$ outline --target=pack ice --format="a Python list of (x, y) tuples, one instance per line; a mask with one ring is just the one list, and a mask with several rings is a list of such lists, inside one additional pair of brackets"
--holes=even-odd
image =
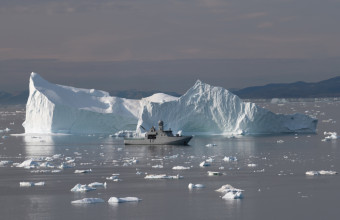
[(139, 100), (111, 97), (107, 92), (91, 89), (82, 89), (50, 83), (35, 73), (31, 73), (29, 86), (30, 92), (26, 107), (26, 119), (23, 125), (26, 133), (114, 133), (124, 130), (135, 130), (139, 135), (143, 132), (140, 125), (148, 129), (156, 125), (159, 120), (163, 120), (167, 127), (176, 132), (181, 131), (188, 134), (242, 134), (287, 133), (294, 132), (315, 133), (317, 124), (317, 119), (298, 113), (291, 115), (276, 114), (249, 102), (244, 102), (237, 96), (223, 88), (209, 85), (198, 80), (192, 88), (179, 98), (160, 93)]

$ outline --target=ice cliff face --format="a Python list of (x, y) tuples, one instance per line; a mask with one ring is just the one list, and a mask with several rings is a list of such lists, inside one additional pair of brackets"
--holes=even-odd
[(115, 97), (110, 97), (108, 93), (92, 89), (84, 89), (52, 84), (43, 79), (37, 73), (32, 73), (30, 80), (30, 92), (26, 108), (26, 119), (23, 124), (26, 133), (112, 133), (123, 130), (136, 130), (141, 133), (140, 125), (148, 129), (161, 119), (166, 123), (166, 127), (176, 131), (182, 130), (183, 133), (210, 134), (240, 133), (244, 134), (267, 133), (300, 132), (315, 132), (318, 120), (302, 114), (287, 115), (275, 114), (252, 103), (243, 102), (235, 95), (220, 87), (214, 87), (199, 81), (185, 94), (179, 98), (159, 93), (140, 100), (134, 100)]

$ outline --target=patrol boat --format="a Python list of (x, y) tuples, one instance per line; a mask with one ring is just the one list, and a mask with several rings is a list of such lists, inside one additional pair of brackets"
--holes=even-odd
[[(166, 130), (165, 131), (163, 127), (164, 125), (163, 121), (159, 121), (158, 123), (159, 127), (159, 131), (158, 129), (157, 131), (153, 125), (150, 130), (146, 133), (144, 138), (139, 139), (133, 138), (135, 139), (124, 139), (124, 144), (127, 145), (187, 145), (191, 139), (193, 137), (191, 136), (182, 136), (178, 134), (174, 136), (171, 130), (172, 129)], [(140, 126), (144, 129), (145, 131), (144, 127)]]

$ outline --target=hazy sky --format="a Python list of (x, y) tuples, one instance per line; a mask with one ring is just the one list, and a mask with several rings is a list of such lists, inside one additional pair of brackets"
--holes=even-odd
[(80, 87), (108, 90), (124, 90), (133, 88), (142, 90), (161, 89), (159, 90), (183, 92), (191, 86), (198, 78), (206, 82), (228, 88), (239, 88), (254, 85), (261, 85), (274, 82), (317, 81), (340, 75), (340, 0), (171, 0), (57, 0), (0, 0), (0, 90), (17, 91), (27, 89), (30, 72), (34, 71), (52, 82)]

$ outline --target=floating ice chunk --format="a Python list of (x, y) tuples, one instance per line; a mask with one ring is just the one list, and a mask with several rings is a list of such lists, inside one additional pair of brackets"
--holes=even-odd
[(241, 192), (245, 190), (234, 188), (232, 185), (228, 184), (227, 184), (222, 186), (218, 189), (216, 190), (215, 191), (223, 193), (230, 192)]
[(17, 167), (30, 168), (34, 168), (40, 165), (39, 164), (37, 161), (36, 161), (32, 159), (29, 159), (25, 161), (18, 165), (17, 166)]
[(85, 170), (76, 170), (73, 172), (77, 174), (82, 173), (88, 173), (92, 172), (92, 169), (89, 169)]
[(103, 199), (99, 198), (84, 198), (84, 199), (72, 201), (71, 203), (74, 204), (88, 204), (99, 203), (103, 203), (104, 201)]
[(75, 166), (64, 162), (62, 162), (61, 165), (58, 166), (59, 169), (63, 169), (72, 168)]
[(214, 161), (213, 158), (210, 158), (206, 159), (206, 162), (211, 163)]
[(163, 165), (155, 165), (153, 166), (151, 167), (153, 168), (163, 168)]
[(187, 170), (191, 168), (189, 167), (179, 166), (175, 166), (171, 169), (176, 170)]
[(198, 188), (204, 188), (206, 187), (202, 184), (195, 184), (189, 183), (188, 187), (189, 189)]
[(136, 197), (125, 197), (121, 198), (115, 197), (110, 197), (110, 200), (109, 198), (108, 203), (117, 203), (132, 202), (138, 202), (142, 200)]
[(120, 178), (117, 177), (119, 176), (114, 175), (113, 176), (107, 177), (106, 178), (107, 180), (111, 180), (114, 181)]
[(38, 183), (30, 182), (21, 182), (19, 183), (20, 187), (25, 187), (40, 186), (44, 186), (45, 184), (45, 182), (36, 182)]
[(209, 176), (217, 176), (224, 175), (220, 172), (214, 171), (207, 171)]
[(94, 182), (87, 185), (90, 187), (95, 188), (102, 187), (106, 188), (107, 184), (106, 182), (104, 183)]
[(329, 171), (322, 170), (318, 171), (308, 171), (307, 170), (306, 175), (312, 176), (321, 175), (332, 175), (339, 174), (335, 171)]
[(329, 135), (327, 136), (322, 140), (325, 141), (335, 140), (339, 138), (337, 135), (337, 132), (324, 132), (324, 135)]
[(86, 184), (82, 185), (83, 184), (77, 184), (69, 191), (74, 192), (86, 192), (96, 190), (96, 188), (88, 186)]
[(322, 170), (318, 172), (321, 174), (319, 175), (332, 175), (339, 174), (335, 171), (328, 171)]
[(51, 157), (54, 159), (59, 159), (63, 156), (60, 154), (56, 154)]
[(54, 168), (56, 167), (52, 164), (48, 162), (46, 162), (39, 164), (39, 167), (48, 168)]
[(230, 157), (225, 156), (223, 159), (223, 161), (230, 162), (236, 162), (237, 160), (237, 158), (233, 156), (228, 156)]
[(2, 167), (13, 163), (13, 161), (5, 160), (1, 161), (0, 162), (0, 167)]
[(205, 145), (207, 147), (213, 147), (218, 145), (210, 143)]
[(209, 163), (205, 161), (204, 161), (200, 163), (200, 167), (203, 167), (210, 166), (210, 163)]
[(148, 179), (181, 179), (184, 177), (179, 175), (173, 176), (168, 176), (165, 174), (157, 174), (159, 175), (155, 174), (157, 175), (153, 174), (148, 174), (150, 175), (147, 175), (143, 178)]
[(232, 186), (228, 184), (224, 185), (215, 191), (223, 193), (227, 193), (221, 198), (224, 199), (242, 199), (243, 197), (243, 193), (241, 192), (245, 191), (240, 189), (235, 188)]
[(246, 165), (249, 167), (256, 167), (258, 165), (253, 163), (251, 164)]
[(228, 192), (221, 198), (226, 200), (233, 199), (242, 199), (243, 197), (243, 193), (241, 192), (235, 192), (229, 191), (231, 192)]
[(278, 140), (275, 142), (279, 143), (283, 143), (285, 141), (281, 140)]

